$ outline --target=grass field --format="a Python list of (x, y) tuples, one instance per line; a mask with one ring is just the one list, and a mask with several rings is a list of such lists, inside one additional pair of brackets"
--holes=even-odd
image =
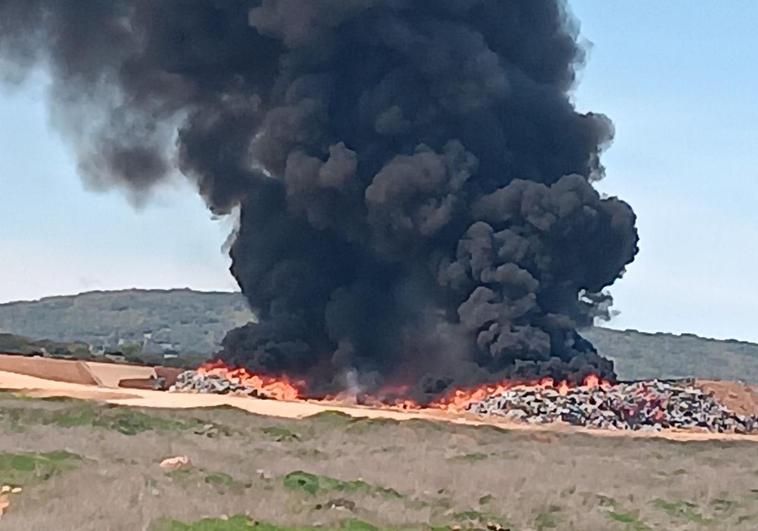
[[(23, 488), (21, 493), (7, 495), (11, 504), (0, 522), (0, 530), (94, 530), (205, 531), (331, 529), (485, 529), (488, 523), (516, 530), (601, 530), (758, 529), (758, 444), (733, 442), (673, 442), (656, 439), (605, 438), (576, 434), (514, 431), (419, 421), (360, 420), (329, 412), (299, 421), (261, 417), (230, 409), (175, 411), (127, 409), (71, 400), (37, 400), (1, 394), (0, 399), (0, 484)], [(163, 457), (189, 455), (193, 466), (167, 473), (158, 466)]]

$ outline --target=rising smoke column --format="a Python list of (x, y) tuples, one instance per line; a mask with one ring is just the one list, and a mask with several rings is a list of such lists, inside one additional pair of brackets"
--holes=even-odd
[(579, 378), (590, 372), (612, 377), (613, 367), (576, 333), (608, 305), (603, 290), (619, 277), (638, 251), (634, 212), (622, 200), (601, 197), (591, 184), (604, 174), (598, 155), (612, 141), (612, 125), (604, 115), (576, 112), (569, 95), (584, 57), (575, 23), (560, 0), (210, 0), (202, 2), (175, 0), (0, 0), (0, 73), (15, 82), (34, 65), (43, 64), (51, 74), (50, 100), (53, 122), (77, 150), (81, 173), (92, 186), (122, 186), (136, 198), (178, 170), (194, 182), (213, 213), (227, 214), (239, 207), (239, 229), (231, 249), (232, 271), (260, 321), (228, 333), (221, 355), (227, 362), (261, 372), (306, 378), (313, 393), (337, 391), (350, 379), (368, 391), (384, 385), (412, 384), (418, 396), (432, 396), (449, 386), (513, 377), (549, 376)]

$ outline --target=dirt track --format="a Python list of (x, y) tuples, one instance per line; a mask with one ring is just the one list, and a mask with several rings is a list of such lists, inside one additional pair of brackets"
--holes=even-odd
[[(285, 402), (224, 395), (184, 394), (134, 389), (127, 390), (104, 386), (88, 385), (58, 381), (0, 370), (0, 389), (16, 391), (28, 396), (40, 397), (61, 396), (89, 400), (96, 400), (118, 405), (153, 408), (182, 409), (229, 406), (260, 415), (284, 418), (303, 418), (328, 410), (341, 412), (354, 417), (383, 418), (398, 420), (423, 419), (473, 425), (493, 425), (513, 430), (564, 432), (584, 432), (599, 436), (632, 437), (646, 438), (657, 437), (680, 441), (697, 440), (733, 440), (758, 442), (758, 435), (746, 435), (672, 431), (650, 433), (590, 430), (562, 425), (538, 426), (511, 423), (498, 419), (488, 419), (466, 414), (456, 414), (435, 410), (405, 411), (393, 409), (382, 409), (313, 401)], [(146, 376), (153, 369), (114, 365), (92, 364), (92, 373), (106, 375), (104, 381), (117, 382), (120, 377)], [(722, 385), (719, 391), (727, 395), (734, 395), (730, 388)]]

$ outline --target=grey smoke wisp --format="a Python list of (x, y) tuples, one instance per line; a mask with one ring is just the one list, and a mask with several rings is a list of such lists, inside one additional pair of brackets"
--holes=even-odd
[(0, 0), (0, 75), (13, 83), (34, 67), (43, 66), (51, 73), (50, 102), (54, 124), (76, 149), (81, 173), (90, 183), (143, 193), (178, 170), (193, 182), (213, 213), (226, 214), (239, 207), (239, 229), (231, 249), (232, 271), (260, 321), (229, 332), (220, 355), (226, 362), (274, 375), (285, 374), (306, 380), (312, 394), (329, 393), (349, 385), (370, 391), (384, 386), (411, 385), (414, 397), (432, 397), (450, 387), (511, 377), (551, 376), (576, 380), (591, 372), (612, 378), (614, 369), (575, 331), (608, 307), (605, 291), (623, 272), (638, 250), (633, 209), (619, 199), (602, 197), (591, 184), (604, 176), (599, 156), (614, 136), (611, 121), (601, 114), (577, 112), (569, 95), (584, 59), (576, 23), (560, 0), (76, 0)]

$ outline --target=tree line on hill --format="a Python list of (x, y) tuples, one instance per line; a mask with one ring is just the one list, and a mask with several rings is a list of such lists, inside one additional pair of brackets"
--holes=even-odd
[[(71, 296), (50, 297), (39, 300), (0, 304), (0, 352), (34, 353), (81, 359), (108, 359), (193, 368), (214, 355), (227, 330), (255, 319), (241, 293), (201, 292), (181, 288), (177, 290), (130, 290), (107, 292), (92, 292)], [(614, 360), (620, 379), (669, 378), (691, 377), (736, 380), (758, 384), (758, 345), (734, 340), (714, 340), (687, 334), (645, 333), (632, 330), (621, 331), (595, 327), (581, 331), (603, 355)]]

